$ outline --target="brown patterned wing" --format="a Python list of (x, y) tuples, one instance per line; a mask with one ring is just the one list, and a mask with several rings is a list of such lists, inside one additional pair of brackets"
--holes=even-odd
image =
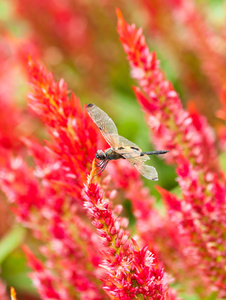
[(158, 174), (155, 168), (151, 166), (146, 165), (145, 162), (151, 158), (146, 154), (141, 156), (141, 154), (142, 150), (135, 144), (121, 136), (119, 136), (119, 148), (115, 151), (124, 157), (137, 169), (139, 173), (148, 179), (153, 180), (158, 180)]
[(135, 144), (128, 140), (123, 137), (119, 136), (119, 148), (116, 149), (116, 152), (123, 156), (125, 158), (138, 170), (140, 174), (147, 178), (147, 179), (155, 181), (158, 180), (158, 175), (156, 170), (153, 166), (149, 166), (145, 164), (146, 161), (150, 159), (148, 155), (141, 155), (142, 150)]
[(87, 111), (89, 115), (94, 122), (98, 127), (103, 136), (108, 143), (111, 147), (118, 148), (119, 143), (118, 132), (116, 127), (114, 123), (110, 117), (102, 110), (94, 104), (91, 103), (87, 105)]
[[(117, 149), (114, 151), (121, 155), (125, 158), (140, 157), (142, 150), (142, 149), (137, 146), (137, 145), (132, 142), (121, 136), (118, 136), (119, 141), (119, 145)], [(149, 158), (146, 154), (145, 157), (147, 161)]]
[(154, 167), (146, 165), (145, 162), (146, 160), (151, 159), (146, 155), (141, 156), (142, 150), (135, 144), (128, 140), (123, 137), (119, 136), (117, 129), (114, 123), (110, 117), (102, 110), (95, 105), (91, 103), (87, 105), (87, 111), (90, 116), (94, 122), (98, 127), (105, 139), (111, 147), (115, 148), (115, 152), (121, 155), (129, 161), (140, 173), (142, 175), (148, 179), (153, 180), (158, 180), (158, 175), (156, 170)]
[(158, 174), (156, 170), (153, 166), (146, 165), (145, 162), (147, 160), (146, 156), (147, 156), (149, 160), (149, 158), (147, 155), (143, 155), (145, 156), (135, 157), (127, 158), (128, 161), (138, 170), (140, 174), (150, 180), (157, 181), (158, 179)]

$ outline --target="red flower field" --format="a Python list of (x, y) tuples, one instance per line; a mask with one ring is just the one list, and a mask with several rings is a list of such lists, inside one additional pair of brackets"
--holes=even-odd
[[(226, 299), (226, 122), (226, 39), (225, 16), (222, 12), (225, 2), (185, 0), (147, 0), (126, 2), (55, 0), (43, 1), (11, 0), (0, 5), (1, 24), (0, 59), (0, 214), (0, 299), (22, 300), (61, 300), (142, 299), (165, 300), (181, 299), (201, 300)], [(115, 122), (121, 135), (142, 147), (143, 151), (164, 150), (170, 151), (160, 157), (151, 157), (151, 164), (157, 169), (159, 182), (144, 179), (126, 159), (111, 161), (103, 172), (99, 172), (96, 155), (97, 150), (106, 150), (109, 146), (87, 112), (86, 107), (90, 101), (108, 113)]]

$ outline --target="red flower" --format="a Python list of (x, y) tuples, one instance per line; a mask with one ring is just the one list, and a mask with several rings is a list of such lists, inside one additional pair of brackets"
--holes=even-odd
[(47, 127), (54, 143), (47, 143), (50, 150), (58, 157), (59, 157), (68, 178), (71, 178), (73, 185), (81, 188), (91, 164), (91, 158), (95, 156), (96, 151), (97, 135), (96, 130), (87, 113), (82, 110), (79, 100), (72, 94), (70, 98), (68, 95), (67, 87), (62, 78), (58, 83), (54, 82), (52, 74), (47, 72), (44, 67), (41, 66), (29, 59), (29, 75), (30, 81), (33, 87), (33, 92), (29, 94), (29, 105), (34, 112), (41, 118)]
[(88, 178), (88, 181), (85, 187), (84, 206), (93, 220), (93, 225), (97, 227), (97, 232), (102, 241), (104, 248), (102, 252), (104, 260), (101, 266), (107, 270), (106, 276), (103, 280), (105, 285), (104, 289), (111, 299), (123, 299), (127, 300), (139, 297), (143, 297), (145, 299), (166, 299), (167, 295), (167, 284), (164, 275), (163, 268), (154, 263), (154, 259), (153, 255), (148, 249), (148, 247), (139, 248), (134, 240), (129, 238), (129, 234), (121, 228), (121, 224), (120, 219), (116, 213), (114, 213), (108, 199), (104, 198), (103, 193), (94, 181), (94, 175), (96, 171), (95, 162), (94, 159), (92, 172)]
[(10, 37), (3, 35), (0, 44), (0, 62), (1, 66), (0, 73), (0, 146), (13, 151), (20, 151), (23, 145), (20, 140), (21, 135), (25, 135), (27, 136), (31, 134), (31, 127), (27, 126), (29, 123), (29, 119), (25, 112), (18, 108), (14, 102), (15, 97), (14, 92), (17, 88), (17, 73), (18, 63), (12, 55), (13, 50), (15, 46), (15, 41), (12, 41)]
[[(178, 182), (182, 190), (183, 201), (181, 205), (175, 200), (173, 194), (168, 197), (163, 193), (165, 200), (170, 199), (169, 215), (172, 223), (178, 228), (182, 228), (178, 232), (182, 239), (186, 236), (187, 242), (185, 247), (179, 250), (190, 259), (202, 274), (203, 286), (208, 285), (210, 291), (218, 291), (220, 296), (225, 296), (226, 277), (223, 265), (226, 263), (224, 250), (226, 245), (225, 233), (226, 199), (225, 181), (224, 176), (219, 174), (214, 135), (212, 130), (208, 125), (205, 118), (201, 116), (193, 109), (188, 112), (183, 109), (178, 96), (169, 82), (165, 78), (162, 72), (159, 68), (155, 53), (150, 53), (141, 30), (137, 30), (134, 25), (128, 25), (124, 20), (121, 14), (118, 10), (118, 29), (121, 41), (130, 63), (132, 76), (137, 80), (144, 93), (141, 93), (140, 89), (136, 88), (134, 90), (140, 104), (145, 111), (149, 127), (152, 131), (153, 139), (157, 149), (169, 149), (171, 156), (169, 160), (177, 163)], [(188, 243), (190, 251), (186, 250)]]
[(150, 1), (146, 0), (139, 1), (145, 10), (144, 20), (149, 26), (149, 30), (151, 38), (150, 41), (153, 45), (161, 45), (159, 51), (170, 61), (171, 69), (174, 68), (174, 76), (183, 88), (184, 102), (192, 98), (195, 102), (198, 110), (204, 114), (212, 124), (215, 124), (215, 114), (217, 109), (219, 109), (219, 100), (213, 98), (219, 95), (219, 91), (226, 77), (226, 60), (225, 51), (224, 24), (216, 26), (215, 22), (209, 17), (212, 12), (196, 1), (190, 0), (165, 0), (161, 1), (155, 0)]
[(57, 279), (54, 275), (47, 271), (40, 261), (37, 259), (27, 246), (23, 246), (23, 249), (25, 253), (28, 260), (29, 266), (35, 271), (32, 275), (31, 277), (36, 286), (37, 289), (43, 298), (44, 299), (54, 298), (55, 299), (61, 299), (59, 293), (56, 292), (53, 287), (54, 283), (56, 286), (56, 280), (59, 285), (59, 279)]
[(90, 166), (90, 161), (96, 151), (96, 130), (87, 113), (83, 111), (78, 100), (72, 96), (68, 99), (66, 86), (63, 82), (55, 83), (52, 75), (36, 63), (30, 60), (29, 72), (34, 91), (30, 96), (31, 101), (30, 106), (46, 124), (54, 142), (48, 142), (48, 147), (44, 147), (38, 143), (27, 139), (23, 139), (34, 159), (36, 166), (28, 168), (21, 157), (13, 158), (8, 152), (6, 156), (2, 151), (1, 160), (4, 154), (4, 163), (1, 171), (0, 182), (2, 189), (14, 205), (14, 210), (20, 222), (31, 230), (33, 234), (42, 244), (38, 249), (45, 257), (44, 264), (39, 263), (31, 253), (26, 251), (30, 259), (31, 265), (34, 271), (31, 275), (36, 286), (43, 299), (54, 297), (58, 299), (75, 299), (79, 293), (85, 299), (94, 299), (99, 300), (107, 298), (102, 291), (102, 285), (100, 279), (104, 272), (98, 266), (100, 262), (100, 256), (98, 251), (101, 247), (92, 228), (88, 225), (88, 221), (82, 206), (83, 181)]
[(60, 47), (64, 53), (69, 54), (74, 54), (76, 50), (86, 46), (89, 39), (87, 32), (86, 20), (84, 15), (76, 11), (77, 4), (72, 5), (69, 1), (59, 1), (51, 0), (47, 2), (45, 1), (34, 1), (32, 2), (25, 0), (22, 1), (15, 1), (15, 4), (18, 14), (28, 19), (34, 29), (34, 32), (39, 41), (44, 45), (50, 43), (51, 43), (57, 47), (61, 46)]

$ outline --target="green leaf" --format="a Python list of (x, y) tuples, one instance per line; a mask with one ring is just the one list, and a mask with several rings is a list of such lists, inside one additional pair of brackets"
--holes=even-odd
[[(214, 300), (219, 299), (219, 300), (221, 299), (217, 298), (217, 294), (219, 294), (217, 292), (213, 292), (210, 296), (206, 297), (205, 300)], [(222, 300), (223, 300), (223, 299), (222, 298)]]
[(4, 261), (1, 267), (1, 278), (6, 282), (8, 286), (13, 286), (19, 294), (19, 292), (25, 292), (31, 294), (36, 294), (36, 292), (31, 280), (29, 277), (29, 273), (31, 273), (31, 269), (27, 266), (27, 260), (25, 256), (25, 255), (21, 249), (17, 249), (11, 253), (10, 254)]
[(24, 240), (26, 232), (26, 229), (20, 226), (15, 226), (1, 239), (0, 244), (0, 265), (1, 265), (8, 255), (20, 245), (21, 245)]
[(219, 157), (220, 165), (220, 166), (225, 173), (226, 173), (226, 152), (222, 153), (221, 153)]

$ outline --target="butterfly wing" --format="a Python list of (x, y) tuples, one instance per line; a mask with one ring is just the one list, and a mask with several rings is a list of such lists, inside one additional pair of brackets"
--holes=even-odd
[[(140, 157), (142, 150), (142, 149), (137, 146), (137, 145), (132, 142), (121, 136), (118, 136), (119, 144), (118, 148), (114, 151), (121, 155), (125, 158)], [(147, 160), (150, 158), (146, 155), (142, 158), (146, 158), (144, 159)]]
[(153, 166), (149, 166), (145, 164), (146, 161), (150, 159), (148, 155), (145, 154), (141, 156), (141, 154), (142, 150), (135, 144), (128, 140), (123, 137), (119, 136), (119, 146), (116, 150), (117, 154), (118, 153), (128, 160), (139, 172), (142, 175), (148, 179), (156, 181), (157, 179), (158, 181), (158, 175), (156, 170)]
[(95, 105), (91, 103), (87, 105), (87, 111), (90, 116), (94, 122), (98, 127), (105, 139), (114, 149), (115, 147), (115, 152), (121, 155), (129, 161), (140, 173), (142, 175), (148, 179), (153, 180), (158, 180), (158, 175), (156, 170), (154, 167), (146, 165), (145, 161), (149, 159), (149, 156), (145, 155), (141, 155), (142, 150), (135, 144), (125, 138), (118, 135), (117, 129), (114, 123), (110, 117), (102, 110)]
[(158, 174), (156, 170), (153, 166), (146, 165), (145, 162), (145, 161), (150, 158), (146, 155), (138, 157), (134, 157), (128, 158), (126, 159), (137, 169), (140, 174), (150, 180), (157, 181), (158, 179)]
[(125, 138), (121, 136), (118, 137), (119, 141), (118, 147), (121, 147), (128, 146), (132, 147), (141, 152), (142, 152), (141, 148), (139, 148), (136, 144)]
[(147, 165), (143, 163), (141, 164), (135, 164), (136, 169), (138, 170), (141, 175), (148, 179), (153, 181), (157, 181), (158, 179), (158, 174), (156, 170), (153, 166), (151, 166)]
[[(123, 137), (119, 135), (118, 138), (118, 148), (114, 150), (119, 154), (121, 155), (125, 158), (134, 157), (140, 156), (140, 155), (142, 151), (137, 145)], [(149, 157), (148, 158), (149, 160)]]
[(116, 148), (118, 147), (119, 139), (118, 132), (116, 126), (112, 120), (105, 112), (95, 105), (91, 103), (87, 105), (87, 111), (89, 115), (94, 122), (98, 127), (100, 131), (105, 139), (112, 147)]

